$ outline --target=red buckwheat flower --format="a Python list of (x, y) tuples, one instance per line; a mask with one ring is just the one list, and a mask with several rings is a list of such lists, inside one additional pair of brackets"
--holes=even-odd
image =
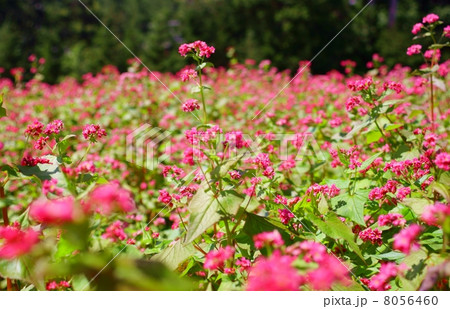
[(419, 244), (416, 241), (416, 239), (419, 235), (422, 229), (422, 227), (416, 224), (413, 224), (408, 227), (402, 230), (394, 236), (394, 246), (393, 244), (394, 249), (398, 250), (406, 254), (409, 254), (411, 250), (416, 250), (419, 248)]
[(223, 267), (226, 260), (231, 259), (234, 255), (235, 249), (230, 246), (226, 246), (228, 247), (217, 249), (219, 250), (213, 250), (207, 253), (207, 254), (205, 258), (204, 267), (206, 269), (214, 270)]
[(13, 259), (21, 256), (30, 252), (33, 247), (39, 242), (39, 233), (30, 228), (21, 231), (19, 224), (15, 223), (13, 226), (0, 227), (0, 259)]
[(182, 110), (185, 112), (191, 112), (195, 110), (200, 109), (200, 104), (199, 106), (198, 100), (194, 99), (187, 99), (182, 105)]

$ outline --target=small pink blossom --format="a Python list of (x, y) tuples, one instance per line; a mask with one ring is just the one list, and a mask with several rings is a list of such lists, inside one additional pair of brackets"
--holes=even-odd
[(198, 100), (194, 99), (187, 99), (182, 105), (182, 110), (185, 112), (191, 112), (195, 110), (200, 109), (200, 104), (199, 106)]
[(55, 281), (51, 281), (46, 284), (46, 290), (49, 291), (53, 291), (57, 290), (62, 291), (71, 288), (71, 284), (69, 282), (65, 281), (61, 281), (58, 283)]
[(48, 135), (55, 134), (55, 135), (59, 134), (64, 127), (64, 125), (62, 121), (60, 120), (55, 120), (53, 121), (47, 125), (44, 131), (44, 134)]
[(195, 70), (191, 69), (185, 69), (180, 73), (180, 77), (183, 82), (184, 82), (188, 81), (197, 77), (197, 72)]
[(106, 229), (105, 233), (102, 234), (102, 238), (106, 239), (110, 239), (113, 242), (121, 241), (127, 239), (127, 236), (123, 229), (124, 227), (124, 223), (119, 220), (117, 220), (109, 226)]
[(364, 241), (366, 242), (370, 242), (379, 246), (383, 245), (382, 244), (382, 237), (381, 239), (382, 232), (376, 228), (375, 229), (367, 228), (359, 233), (359, 237)]
[(397, 199), (401, 201), (407, 196), (411, 193), (411, 189), (408, 187), (399, 187), (396, 194)]
[(0, 227), (0, 240), (4, 240), (0, 244), (0, 259), (13, 259), (21, 256), (30, 252), (33, 247), (39, 242), (39, 233), (30, 228), (22, 230), (21, 231), (19, 223), (15, 223), (14, 225), (10, 226)]
[(25, 135), (28, 136), (33, 137), (37, 137), (42, 134), (44, 129), (44, 125), (40, 122), (36, 120), (33, 123), (33, 124), (28, 125), (25, 131)]
[(406, 222), (402, 214), (394, 213), (390, 213), (385, 215), (380, 215), (378, 218), (378, 225), (381, 226), (391, 225), (396, 226), (403, 226)]
[(293, 213), (289, 210), (285, 208), (281, 209), (278, 209), (279, 216), (282, 223), (287, 225), (288, 223), (289, 225), (290, 220), (295, 217)]
[(437, 226), (442, 225), (445, 221), (450, 215), (450, 206), (449, 204), (445, 204), (438, 202), (437, 202), (433, 205), (427, 206), (421, 216), (421, 220), (429, 225), (432, 225)]
[(102, 130), (99, 125), (89, 124), (85, 126), (82, 132), (83, 135), (86, 140), (90, 140), (92, 142), (96, 142), (98, 138), (99, 139), (103, 137), (107, 136), (106, 132), (103, 128)]
[(229, 246), (222, 248), (208, 252), (205, 258), (204, 267), (206, 269), (214, 270), (223, 267), (224, 264), (226, 260), (231, 259), (234, 255), (235, 250), (232, 246)]
[(442, 152), (436, 156), (436, 157), (434, 161), (437, 167), (443, 170), (448, 171), (450, 170), (450, 153)]
[(393, 248), (402, 252), (406, 254), (409, 254), (411, 250), (416, 250), (419, 248), (419, 244), (416, 242), (416, 238), (419, 236), (422, 229), (418, 224), (413, 224), (406, 228), (401, 230), (398, 234), (394, 235), (394, 241)]
[(53, 224), (57, 225), (66, 223), (74, 221), (75, 217), (75, 202), (72, 196), (62, 198), (50, 200), (44, 199), (40, 199), (33, 202), (30, 206), (30, 211), (29, 213), (30, 217), (39, 222), (49, 224)]
[(235, 264), (238, 266), (240, 266), (240, 271), (247, 271), (251, 266), (252, 265), (250, 260), (246, 259), (245, 257), (241, 257), (235, 261)]
[(432, 13), (430, 14), (429, 14), (424, 17), (423, 16), (422, 23), (427, 23), (431, 24), (439, 20), (439, 16), (433, 13)]
[(201, 41), (194, 41), (196, 42), (186, 44), (182, 44), (179, 48), (179, 51), (180, 55), (185, 57), (188, 53), (192, 52), (196, 54), (200, 57), (204, 57), (208, 58), (215, 52), (215, 48), (212, 46), (208, 46), (205, 42)]
[(409, 56), (416, 55), (414, 54), (419, 54), (421, 52), (422, 46), (419, 44), (415, 44), (408, 47), (406, 54)]
[(94, 189), (90, 194), (86, 203), (87, 208), (85, 211), (93, 210), (104, 215), (108, 215), (115, 211), (121, 211), (126, 213), (134, 211), (136, 207), (131, 192), (122, 188), (116, 183), (111, 183), (102, 185)]
[(285, 245), (284, 244), (284, 242), (278, 230), (275, 230), (271, 232), (263, 232), (254, 236), (253, 239), (256, 249), (260, 249), (267, 245), (268, 246), (273, 246), (277, 247)]
[(405, 269), (402, 265), (398, 266), (394, 262), (389, 262), (381, 265), (380, 269), (378, 274), (374, 275), (368, 282), (368, 286), (371, 290), (376, 291), (385, 291), (390, 289), (389, 281), (390, 281)]
[(411, 32), (413, 33), (411, 34), (417, 35), (423, 27), (424, 25), (421, 23), (416, 23), (413, 27)]
[(263, 257), (259, 257), (253, 267), (249, 271), (249, 276), (246, 290), (251, 291), (295, 291), (299, 290), (301, 284), (303, 284), (305, 280), (291, 264), (295, 259), (294, 257), (281, 255), (280, 251), (275, 251), (270, 258)]
[(448, 25), (444, 27), (443, 32), (443, 33), (445, 37), (450, 38), (450, 25)]

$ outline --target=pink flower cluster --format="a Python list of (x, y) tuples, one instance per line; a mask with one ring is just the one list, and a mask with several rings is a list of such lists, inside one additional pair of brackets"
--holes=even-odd
[(282, 223), (287, 225), (288, 223), (289, 225), (290, 220), (295, 217), (293, 213), (289, 210), (284, 208), (282, 209), (278, 209), (279, 216)]
[(50, 179), (52, 180), (44, 180), (42, 184), (42, 191), (43, 195), (46, 195), (50, 193), (55, 195), (60, 196), (63, 194), (63, 189), (58, 187), (57, 184), (58, 184), (58, 180), (55, 178)]
[(391, 225), (396, 226), (404, 226), (406, 222), (402, 214), (394, 213), (390, 213), (385, 215), (380, 215), (378, 218), (378, 225), (381, 226)]
[(233, 257), (235, 251), (234, 247), (228, 246), (227, 247), (221, 248), (217, 250), (215, 250), (209, 251), (205, 257), (204, 267), (205, 269), (214, 270), (218, 269), (223, 267), (225, 262)]
[(134, 200), (130, 191), (122, 188), (116, 183), (111, 183), (102, 185), (94, 189), (90, 194), (84, 206), (84, 212), (95, 211), (103, 215), (109, 215), (115, 211), (121, 211), (126, 213), (134, 211), (136, 208)]
[(367, 228), (359, 233), (359, 238), (366, 242), (370, 242), (379, 246), (381, 246), (383, 242), (382, 241), (382, 236), (381, 238), (382, 232), (376, 228), (375, 229)]
[(96, 142), (98, 137), (98, 139), (107, 136), (106, 132), (103, 128), (102, 130), (99, 125), (91, 124), (87, 124), (83, 129), (82, 133), (83, 135), (86, 140), (90, 140), (92, 142)]
[(39, 242), (39, 233), (30, 228), (21, 230), (19, 223), (15, 222), (12, 226), (6, 226), (4, 227), (0, 226), (0, 240), (4, 240), (0, 244), (0, 259), (13, 259), (21, 256), (30, 252), (33, 247)]
[(196, 55), (200, 57), (204, 57), (208, 58), (215, 52), (215, 48), (212, 46), (208, 46), (205, 42), (201, 41), (194, 41), (196, 42), (186, 44), (182, 44), (179, 48), (179, 53), (180, 55), (185, 57), (188, 53), (192, 52), (196, 54)]
[(44, 134), (47, 135), (56, 134), (54, 135), (60, 134), (61, 131), (64, 127), (64, 125), (62, 121), (60, 120), (55, 120), (53, 121), (47, 125), (44, 131)]
[(330, 185), (320, 185), (316, 183), (315, 183), (306, 190), (306, 194), (308, 195), (312, 192), (314, 196), (316, 196), (320, 193), (325, 196), (329, 198), (335, 197), (335, 196), (339, 195), (340, 191), (339, 187), (338, 189), (334, 184)]
[(411, 32), (413, 33), (411, 34), (417, 35), (424, 26), (422, 23), (416, 23), (413, 27)]
[(195, 70), (191, 69), (185, 69), (180, 73), (180, 77), (183, 82), (184, 82), (188, 81), (197, 77), (197, 72)]
[(164, 204), (166, 204), (170, 206), (172, 206), (172, 197), (168, 192), (166, 189), (161, 189), (163, 190), (159, 190), (159, 192), (158, 201)]
[(51, 281), (46, 284), (46, 290), (49, 291), (55, 291), (57, 290), (62, 291), (71, 288), (71, 286), (69, 282), (65, 281), (61, 281), (58, 283), (55, 281)]
[(195, 110), (200, 109), (200, 104), (199, 106), (198, 100), (194, 99), (187, 99), (182, 105), (182, 110), (185, 112), (192, 112)]
[(207, 143), (211, 140), (216, 138), (222, 131), (219, 126), (216, 125), (204, 131), (198, 131), (196, 127), (193, 127), (192, 129), (185, 131), (185, 136), (189, 143), (193, 145), (198, 145), (201, 143), (199, 142)]
[(372, 291), (385, 291), (390, 289), (391, 287), (388, 283), (399, 274), (403, 272), (405, 266), (401, 265), (399, 266), (392, 262), (388, 262), (381, 265), (380, 269), (378, 274), (374, 275), (370, 280), (365, 279), (367, 280), (361, 281), (365, 282)]
[(124, 231), (125, 224), (119, 220), (117, 220), (109, 226), (106, 229), (105, 233), (102, 234), (102, 238), (106, 239), (110, 239), (113, 242), (121, 241), (127, 239), (127, 235)]
[(406, 254), (409, 254), (411, 250), (416, 250), (419, 248), (419, 244), (416, 241), (416, 239), (420, 234), (422, 230), (422, 227), (416, 224), (413, 224), (406, 228), (401, 230), (398, 234), (394, 235), (394, 241), (393, 248), (402, 252)]
[(372, 77), (368, 77), (366, 78), (361, 80), (351, 81), (347, 84), (348, 88), (353, 91), (359, 91), (368, 90), (373, 83)]
[(246, 161), (255, 165), (259, 168), (263, 170), (263, 175), (271, 179), (272, 179), (275, 173), (275, 171), (273, 167), (272, 168), (272, 163), (267, 153), (260, 153), (254, 158), (250, 158), (250, 159)]
[(386, 92), (387, 89), (390, 89), (394, 91), (398, 94), (402, 92), (403, 88), (403, 85), (400, 83), (391, 81), (387, 81), (385, 82), (384, 83), (383, 88)]
[(249, 142), (245, 140), (242, 132), (240, 131), (230, 131), (232, 132), (227, 132), (225, 135), (225, 140), (224, 145), (225, 145), (230, 149), (240, 149), (244, 147), (248, 147), (249, 146)]
[(450, 153), (444, 152), (440, 152), (436, 157), (434, 161), (437, 167), (443, 170), (448, 171), (450, 170)]
[(46, 126), (39, 121), (35, 120), (32, 124), (28, 125), (25, 131), (25, 136), (30, 137), (36, 139), (33, 147), (37, 150), (42, 150), (48, 142), (50, 140), (50, 136), (54, 134), (56, 135), (60, 133), (64, 126), (63, 122), (60, 120), (55, 120), (50, 123)]
[(427, 23), (431, 24), (439, 20), (439, 16), (433, 13), (432, 13), (430, 14), (429, 14), (424, 17), (423, 16), (422, 23)]
[(406, 54), (409, 56), (416, 55), (414, 54), (419, 54), (421, 52), (422, 46), (419, 44), (415, 44), (408, 47)]
[(253, 239), (256, 248), (259, 249), (264, 248), (262, 247), (267, 246), (280, 247), (284, 245), (284, 242), (278, 230), (275, 230), (271, 232), (266, 232), (260, 233), (254, 236)]
[(388, 182), (382, 187), (376, 187), (374, 188), (370, 191), (368, 196), (370, 200), (381, 200), (385, 198), (387, 193), (397, 194), (396, 195), (397, 199), (401, 201), (402, 200), (411, 193), (411, 189), (408, 187), (401, 187), (397, 188), (398, 184), (398, 182), (394, 180), (388, 180)]
[(32, 167), (37, 165), (38, 164), (50, 164), (50, 162), (48, 159), (40, 157), (36, 157), (26, 156), (22, 158), (21, 163), (22, 166), (27, 166)]
[(338, 282), (345, 285), (349, 283), (348, 272), (349, 272), (346, 266), (336, 257), (328, 254), (325, 246), (319, 243), (312, 241), (305, 241), (291, 245), (286, 250), (287, 253), (297, 257), (301, 256), (304, 261), (308, 263), (312, 262), (317, 264), (317, 267), (306, 274), (306, 283), (311, 284), (312, 288), (316, 290), (329, 290), (334, 282)]
[(277, 249), (269, 258), (263, 257), (259, 257), (253, 267), (249, 271), (249, 275), (246, 290), (251, 291), (294, 291), (298, 290), (305, 280), (292, 265), (293, 261), (297, 258), (289, 256), (283, 256)]
[(421, 220), (427, 224), (430, 225), (438, 226), (442, 225), (445, 221), (450, 215), (450, 204), (445, 204), (438, 202), (437, 202), (433, 205), (427, 206), (421, 216)]
[(448, 38), (450, 38), (450, 25), (448, 25), (444, 28), (443, 32), (444, 36)]
[(75, 213), (74, 198), (70, 196), (62, 198), (50, 200), (46, 199), (39, 199), (31, 203), (29, 216), (38, 222), (48, 224), (58, 225), (66, 223), (71, 222), (75, 219)]
[(350, 111), (356, 107), (360, 106), (362, 102), (360, 98), (361, 97), (354, 96), (352, 97), (350, 97), (346, 102), (346, 110), (349, 111)]

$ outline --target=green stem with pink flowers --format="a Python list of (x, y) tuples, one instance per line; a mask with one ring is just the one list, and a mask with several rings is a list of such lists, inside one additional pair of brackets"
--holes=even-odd
[(204, 124), (207, 124), (208, 121), (207, 116), (206, 106), (204, 92), (202, 80), (202, 73), (201, 68), (198, 72), (199, 81), (199, 85), (201, 97), (203, 109), (204, 120)]

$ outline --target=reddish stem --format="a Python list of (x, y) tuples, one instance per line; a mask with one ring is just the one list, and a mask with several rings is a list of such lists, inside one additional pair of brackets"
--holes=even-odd
[[(2, 214), (3, 218), (4, 226), (8, 226), (9, 225), (9, 221), (7, 209), (7, 205), (6, 207), (2, 208)], [(12, 292), (13, 288), (11, 279), (7, 278), (6, 277), (7, 285), (7, 290)], [(4, 187), (0, 186), (0, 199), (6, 198), (5, 197)]]

